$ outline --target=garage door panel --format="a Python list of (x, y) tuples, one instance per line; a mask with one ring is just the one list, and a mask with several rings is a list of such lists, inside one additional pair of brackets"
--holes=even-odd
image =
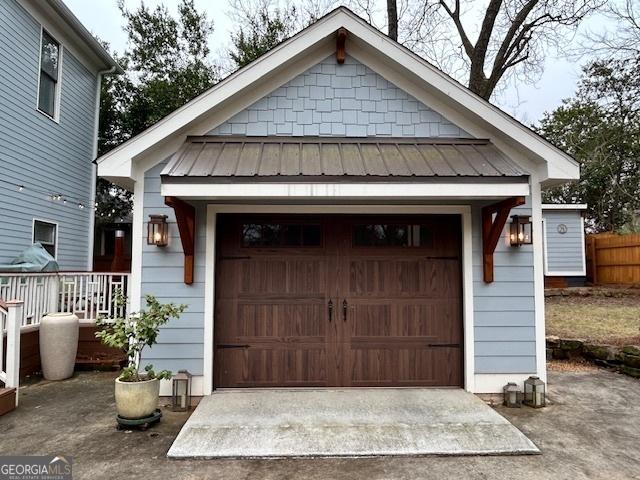
[(440, 347), (441, 348), (427, 348), (403, 349), (398, 351), (398, 383), (447, 386), (457, 386), (461, 385), (462, 379), (460, 374), (461, 356), (461, 350), (458, 348)]
[(294, 384), (299, 385), (303, 384), (324, 385), (329, 381), (327, 369), (327, 354), (324, 345), (314, 347), (310, 347), (306, 349), (290, 349), (285, 351), (285, 365), (283, 382), (286, 384)]
[[(293, 260), (269, 259), (246, 260), (240, 263), (241, 280), (238, 294), (302, 294), (306, 295), (315, 294), (324, 294), (326, 290), (325, 280), (326, 276), (326, 262), (324, 258), (301, 259)], [(291, 255), (283, 250), (282, 255)]]
[(458, 298), (460, 294), (460, 278), (459, 259), (455, 258), (451, 259), (415, 258), (401, 260), (395, 257), (374, 259), (357, 257), (348, 261), (349, 280), (347, 288), (350, 295), (375, 297), (380, 295), (398, 297), (406, 297), (419, 296), (429, 298)]
[(255, 338), (282, 340), (286, 341), (292, 339), (303, 342), (305, 338), (310, 337), (317, 341), (326, 335), (326, 325), (322, 317), (325, 307), (318, 304), (247, 304), (239, 303), (237, 310), (237, 330), (233, 333), (243, 340), (247, 340)]
[[(310, 222), (322, 226), (320, 241), (314, 231), (315, 248), (242, 248), (239, 227), (255, 220), (240, 216), (225, 216), (217, 223), (223, 230), (218, 247), (215, 329), (215, 387), (336, 386), (405, 386), (462, 385), (462, 296), (460, 258), (460, 218), (451, 216), (428, 216), (404, 217), (399, 221), (411, 226), (402, 233), (405, 245), (379, 246), (380, 239), (374, 236), (375, 246), (363, 247), (354, 244), (354, 228), (374, 217), (320, 216), (279, 216), (280, 221), (300, 225)], [(297, 232), (285, 225), (269, 231)], [(392, 222), (392, 217), (376, 217), (376, 221)]]

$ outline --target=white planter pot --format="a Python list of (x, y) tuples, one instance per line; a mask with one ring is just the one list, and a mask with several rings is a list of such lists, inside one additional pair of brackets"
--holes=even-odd
[(149, 380), (137, 382), (124, 382), (119, 379), (115, 379), (115, 396), (117, 413), (120, 417), (128, 419), (138, 419), (148, 417), (153, 414), (158, 405), (160, 384), (158, 379)]
[(39, 342), (42, 371), (46, 380), (62, 380), (73, 376), (78, 344), (79, 328), (79, 321), (76, 315), (69, 313), (51, 313), (42, 318), (39, 329)]

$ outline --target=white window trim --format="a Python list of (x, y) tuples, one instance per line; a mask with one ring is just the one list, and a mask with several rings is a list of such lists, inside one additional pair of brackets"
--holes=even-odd
[(38, 222), (50, 224), (55, 226), (54, 255), (53, 255), (56, 260), (58, 256), (59, 238), (59, 226), (58, 222), (53, 221), (46, 219), (33, 217), (32, 222), (32, 229), (31, 240), (32, 246), (35, 242), (35, 223)]
[(581, 251), (582, 269), (575, 271), (553, 271), (549, 270), (548, 263), (547, 240), (547, 231), (545, 218), (542, 219), (543, 237), (543, 244), (544, 272), (545, 276), (553, 277), (554, 276), (586, 276), (586, 259), (585, 234), (584, 217), (580, 216), (581, 243)]
[[(60, 41), (47, 29), (42, 24), (40, 27), (40, 36), (38, 62), (37, 77), (37, 83), (36, 108), (38, 112), (56, 123), (60, 124), (60, 109), (63, 73), (63, 66), (64, 44)], [(57, 42), (59, 47), (58, 70), (58, 78), (56, 84), (54, 113), (53, 117), (39, 108), (40, 90), (41, 63), (42, 61), (42, 50), (43, 32), (46, 32), (51, 38)]]

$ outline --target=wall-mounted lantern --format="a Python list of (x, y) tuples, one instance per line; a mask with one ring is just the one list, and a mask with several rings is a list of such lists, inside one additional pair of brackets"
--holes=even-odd
[(520, 215), (514, 215), (510, 218), (512, 219), (510, 226), (510, 245), (518, 247), (518, 246), (532, 244), (532, 224), (530, 216)]
[(534, 408), (540, 408), (546, 406), (545, 391), (545, 383), (536, 376), (530, 376), (524, 383), (524, 404)]
[(186, 370), (180, 370), (172, 379), (172, 402), (171, 407), (172, 411), (188, 411), (191, 404), (191, 383), (192, 375)]
[(521, 393), (516, 383), (510, 382), (503, 387), (504, 405), (510, 408), (521, 408)]
[(149, 245), (164, 246), (168, 245), (168, 232), (167, 215), (149, 215), (147, 242)]

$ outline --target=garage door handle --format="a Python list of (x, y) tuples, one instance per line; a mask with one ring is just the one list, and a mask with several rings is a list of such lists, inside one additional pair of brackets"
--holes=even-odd
[(330, 324), (332, 321), (333, 307), (333, 303), (331, 299), (328, 303), (328, 317)]
[(428, 344), (427, 347), (458, 347), (462, 346), (458, 343), (443, 343), (439, 344)]
[(346, 322), (347, 318), (347, 312), (348, 304), (346, 300), (347, 299), (344, 299), (342, 304), (343, 314), (343, 321)]
[(228, 349), (241, 348), (245, 349), (250, 347), (250, 345), (238, 345), (224, 344), (220, 344), (216, 346), (218, 347), (216, 348), (224, 349)]

